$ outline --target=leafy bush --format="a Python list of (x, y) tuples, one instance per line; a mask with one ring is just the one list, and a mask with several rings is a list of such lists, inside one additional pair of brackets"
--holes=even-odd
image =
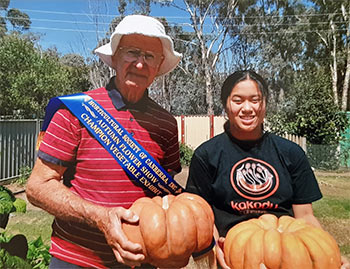
[(15, 182), (16, 183), (22, 186), (25, 185), (31, 173), (31, 169), (32, 170), (29, 166), (24, 166), (19, 169), (20, 177), (16, 179)]
[(0, 249), (0, 268), (13, 269), (19, 268), (24, 269), (30, 269), (32, 268), (26, 261), (21, 258), (17, 256), (13, 256), (9, 254), (9, 252), (4, 249)]
[(181, 165), (185, 166), (189, 166), (190, 164), (191, 159), (194, 151), (191, 147), (187, 146), (186, 144), (180, 143), (180, 159)]
[(305, 137), (309, 143), (323, 145), (334, 144), (338, 144), (342, 134), (348, 125), (348, 121), (345, 113), (341, 111), (334, 103), (331, 90), (331, 83), (328, 74), (325, 74), (321, 71), (317, 72), (315, 71), (306, 75), (302, 74), (296, 77), (294, 83), (290, 86), (289, 93), (283, 102), (279, 104), (277, 111), (273, 111), (268, 116), (269, 127), (273, 132), (280, 133), (288, 133)]
[(349, 123), (345, 112), (340, 111), (339, 107), (334, 103), (331, 91), (332, 87), (329, 74), (322, 69), (318, 69), (296, 74), (294, 81), (290, 85), (283, 102), (280, 102), (276, 108), (268, 114), (268, 126), (271, 131), (278, 134), (285, 133), (293, 134), (299, 136), (306, 137), (308, 144), (307, 154), (313, 167), (323, 169), (337, 169), (340, 164), (340, 156), (337, 147), (344, 131)]
[(26, 202), (23, 200), (19, 198), (15, 198), (15, 197), (12, 192), (7, 188), (3, 186), (0, 186), (0, 228), (5, 228), (7, 224), (8, 220), (9, 214), (13, 212), (26, 212)]
[(33, 268), (37, 268), (41, 269), (48, 268), (51, 259), (51, 255), (49, 253), (49, 246), (44, 245), (43, 241), (41, 237), (40, 237), (35, 240), (29, 242), (28, 246), (27, 261), (29, 261), (32, 267)]
[[(26, 237), (22, 234), (18, 234), (14, 236), (7, 236), (5, 231), (0, 233), (0, 268), (5, 268), (9, 269), (14, 268), (36, 268), (43, 269), (48, 267), (51, 257), (49, 253), (49, 247), (45, 245), (40, 237), (35, 240), (28, 243)], [(15, 198), (11, 190), (3, 186), (0, 186), (0, 228), (6, 228), (10, 212), (19, 212), (26, 213), (26, 202), (19, 198)]]
[(338, 145), (321, 145), (307, 143), (307, 155), (311, 166), (317, 169), (326, 170), (337, 170), (340, 166), (339, 157), (340, 159), (340, 153), (338, 149)]
[[(5, 232), (0, 233), (0, 268), (9, 268), (7, 269), (16, 268), (33, 268), (44, 269), (48, 268), (50, 262), (51, 256), (49, 253), (49, 246), (45, 246), (40, 236), (36, 240), (30, 241), (28, 244), (24, 235), (7, 236)], [(20, 239), (22, 240), (15, 240)]]

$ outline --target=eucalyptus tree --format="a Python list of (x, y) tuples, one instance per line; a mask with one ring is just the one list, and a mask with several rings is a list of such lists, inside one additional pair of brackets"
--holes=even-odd
[(154, 99), (166, 109), (174, 114), (201, 114), (206, 113), (205, 108), (205, 100), (203, 100), (204, 92), (202, 87), (198, 86), (203, 82), (198, 77), (195, 70), (196, 63), (200, 53), (197, 44), (193, 43), (194, 35), (183, 30), (181, 26), (169, 23), (165, 18), (159, 18), (165, 27), (167, 33), (174, 41), (174, 49), (184, 54), (177, 68), (166, 75), (156, 79), (150, 90), (150, 96)]
[(25, 13), (15, 8), (11, 8), (9, 9), (10, 0), (0, 0), (0, 37), (4, 36), (7, 31), (8, 31), (6, 23), (8, 20), (12, 26), (14, 30), (19, 31), (21, 32), (29, 29), (31, 24), (31, 22), (29, 16)]
[[(189, 55), (200, 56), (197, 58), (193, 58), (190, 71), (194, 80), (203, 82), (204, 85), (199, 84), (198, 87), (204, 87), (205, 99), (203, 105), (206, 114), (214, 114), (216, 107), (215, 97), (216, 79), (219, 73), (226, 73), (222, 68), (226, 66), (220, 64), (224, 53), (232, 46), (233, 42), (228, 42), (229, 30), (234, 21), (234, 15), (238, 13), (243, 12), (245, 8), (256, 1), (248, 0), (249, 1), (223, 0), (218, 1), (210, 0), (196, 0), (170, 1), (146, 1), (138, 0), (136, 1), (128, 1), (139, 6), (143, 4), (147, 7), (153, 8), (151, 4), (171, 7), (187, 13), (188, 16), (184, 24), (191, 28), (190, 35), (194, 37), (189, 44), (193, 48), (194, 44), (197, 48)], [(125, 0), (118, 3), (122, 6), (124, 11), (128, 8)], [(142, 10), (151, 10), (145, 8)]]
[[(304, 45), (302, 36), (304, 34), (299, 22), (297, 15), (303, 12), (305, 8), (302, 1), (296, 0), (281, 1), (275, 0), (257, 0), (248, 7), (243, 15), (236, 19), (237, 24), (233, 26), (230, 35), (239, 39), (238, 46), (233, 47), (232, 54), (241, 57), (235, 61), (244, 61), (243, 63), (246, 68), (253, 68), (269, 80), (270, 84), (270, 108), (277, 104), (283, 100), (283, 96), (292, 90), (291, 83), (293, 80), (294, 73), (303, 68), (303, 57)], [(242, 50), (242, 46), (244, 48), (243, 53), (237, 53), (238, 49)]]
[[(309, 28), (311, 33), (306, 40), (307, 42), (307, 52), (309, 57), (320, 65), (325, 65), (329, 68), (332, 80), (332, 89), (334, 102), (338, 107), (344, 111), (348, 110), (349, 99), (348, 95), (350, 75), (350, 2), (346, 0), (333, 1), (311, 0), (309, 1), (313, 4), (309, 9), (309, 13), (315, 14), (308, 17)], [(318, 43), (314, 41), (318, 39)]]

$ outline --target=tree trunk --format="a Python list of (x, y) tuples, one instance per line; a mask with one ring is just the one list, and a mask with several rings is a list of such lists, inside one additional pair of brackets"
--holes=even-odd
[(333, 60), (331, 67), (330, 65), (332, 76), (332, 88), (334, 101), (335, 105), (339, 106), (338, 95), (337, 84), (338, 80), (337, 67), (337, 57), (336, 59), (337, 42), (335, 30), (335, 26), (332, 20), (330, 23), (331, 24), (332, 34), (333, 48), (331, 53)]
[(171, 110), (171, 100), (169, 87), (169, 83), (168, 79), (170, 79), (166, 76), (163, 76), (162, 79), (162, 93), (165, 107), (164, 108), (168, 111), (170, 112)]
[(206, 95), (207, 111), (207, 115), (214, 115), (214, 102), (213, 95), (212, 76), (212, 71), (210, 70), (208, 64), (205, 69), (206, 88)]
[[(342, 5), (342, 9), (343, 15), (345, 21), (348, 21), (346, 36), (346, 43), (345, 45), (347, 57), (346, 62), (346, 69), (344, 79), (343, 89), (342, 98), (342, 103), (341, 107), (342, 111), (347, 111), (348, 97), (349, 86), (350, 74), (350, 38), (350, 22), (349, 13), (347, 13), (346, 14), (344, 5)], [(349, 6), (349, 10), (350, 12), (350, 8)]]

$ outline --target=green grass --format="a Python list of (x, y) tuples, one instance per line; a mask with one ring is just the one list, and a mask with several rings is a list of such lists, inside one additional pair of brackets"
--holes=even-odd
[[(319, 220), (325, 230), (326, 230), (334, 237), (338, 244), (343, 255), (350, 259), (350, 173), (348, 172), (327, 173), (323, 172), (316, 172), (316, 176), (323, 194), (323, 199), (316, 202), (313, 205), (315, 215)], [(41, 236), (46, 245), (50, 245), (51, 226), (53, 217), (47, 213), (39, 210), (28, 210), (27, 213), (20, 213), (12, 214), (10, 220), (6, 229), (6, 233), (14, 235), (20, 233), (25, 235), (29, 241)]]
[(327, 218), (346, 219), (350, 220), (350, 199), (339, 199), (327, 197), (324, 197), (322, 200), (318, 201), (313, 204), (313, 208), (315, 212), (315, 216), (318, 218)]
[(323, 198), (313, 204), (314, 213), (322, 225), (324, 229), (328, 231), (333, 236), (337, 242), (343, 255), (350, 259), (350, 172), (336, 173), (327, 173), (317, 172), (316, 176), (323, 194)]
[(36, 240), (40, 235), (45, 245), (50, 245), (50, 238), (52, 230), (51, 225), (53, 220), (53, 216), (43, 211), (35, 210), (29, 210), (25, 213), (12, 213), (10, 216), (9, 222), (5, 230), (8, 235), (24, 234), (28, 241)]

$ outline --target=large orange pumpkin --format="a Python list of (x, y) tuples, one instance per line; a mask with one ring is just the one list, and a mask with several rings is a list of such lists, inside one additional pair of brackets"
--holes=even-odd
[(138, 225), (123, 223), (122, 226), (123, 230), (130, 241), (141, 244), (146, 258), (145, 262), (160, 267), (183, 267), (187, 265), (193, 252), (198, 252), (210, 246), (213, 238), (214, 216), (211, 208), (205, 200), (198, 195), (187, 193), (183, 193), (177, 196), (169, 195), (163, 197), (145, 198), (141, 198), (134, 202), (130, 209), (139, 216), (139, 221)]
[(255, 269), (264, 268), (275, 269), (279, 268), (286, 269), (339, 269), (341, 265), (340, 251), (337, 244), (334, 239), (330, 234), (323, 230), (307, 224), (304, 220), (298, 219), (288, 216), (283, 216), (278, 219), (275, 215), (266, 214), (257, 218), (242, 222), (230, 229), (226, 236), (224, 247), (224, 254), (227, 265), (234, 269), (249, 268)]

